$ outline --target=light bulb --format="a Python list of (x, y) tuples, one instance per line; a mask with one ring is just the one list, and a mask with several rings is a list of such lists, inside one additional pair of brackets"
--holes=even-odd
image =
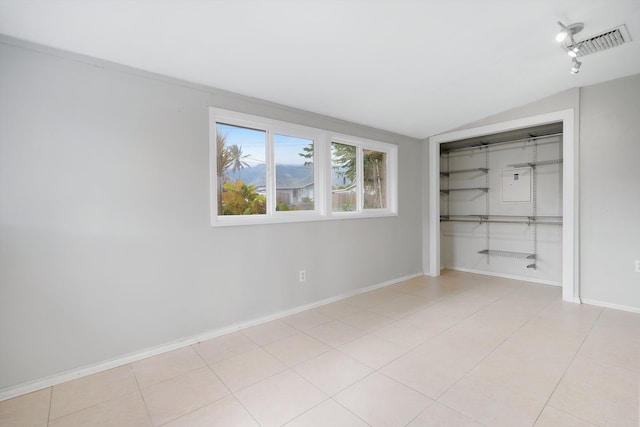
[(571, 67), (570, 71), (572, 74), (576, 74), (578, 73), (582, 63), (578, 61), (574, 58), (573, 62), (573, 66)]
[(555, 42), (561, 43), (568, 37), (569, 33), (567, 29), (565, 28), (563, 28), (556, 36), (555, 40), (557, 41)]

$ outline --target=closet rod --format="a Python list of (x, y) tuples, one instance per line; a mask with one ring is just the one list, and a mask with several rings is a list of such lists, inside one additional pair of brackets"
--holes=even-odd
[(477, 145), (455, 149), (443, 150), (443, 152), (455, 152), (467, 150), (478, 149), (493, 147), (501, 145), (510, 144), (521, 142), (524, 142), (549, 138), (563, 135), (563, 132), (558, 133), (536, 137), (516, 139), (516, 140), (505, 141), (496, 143), (489, 143), (481, 145)]

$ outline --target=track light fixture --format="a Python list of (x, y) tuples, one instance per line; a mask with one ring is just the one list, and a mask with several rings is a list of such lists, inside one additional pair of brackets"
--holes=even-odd
[(576, 59), (580, 51), (580, 43), (576, 43), (574, 39), (574, 35), (581, 31), (584, 27), (584, 23), (576, 23), (566, 26), (562, 23), (558, 21), (558, 25), (560, 26), (560, 30), (557, 34), (555, 39), (559, 43), (561, 43), (562, 48), (567, 52), (568, 56), (572, 58), (572, 68), (569, 70), (574, 74), (578, 73), (581, 63)]
[(572, 65), (570, 71), (572, 74), (576, 74), (579, 73), (580, 66), (583, 64), (580, 62), (575, 58), (573, 58)]

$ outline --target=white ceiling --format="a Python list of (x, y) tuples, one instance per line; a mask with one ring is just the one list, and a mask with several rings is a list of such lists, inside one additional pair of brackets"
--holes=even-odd
[[(424, 138), (567, 89), (640, 73), (640, 0), (288, 0), (226, 0), (210, 1), (180, 0), (0, 0), (0, 33), (11, 36), (254, 97), (414, 137)], [(625, 23), (633, 42), (584, 58), (580, 74), (570, 75), (570, 60), (554, 40), (558, 19), (565, 23), (584, 22), (585, 28), (575, 39), (584, 39)]]

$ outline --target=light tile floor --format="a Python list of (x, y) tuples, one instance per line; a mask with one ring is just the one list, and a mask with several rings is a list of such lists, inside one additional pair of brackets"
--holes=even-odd
[(420, 277), (114, 369), (0, 402), (0, 425), (45, 427), (88, 426), (225, 426), (510, 426), (639, 426), (640, 366), (640, 314), (561, 302), (561, 288), (451, 271), (445, 271), (441, 278)]

